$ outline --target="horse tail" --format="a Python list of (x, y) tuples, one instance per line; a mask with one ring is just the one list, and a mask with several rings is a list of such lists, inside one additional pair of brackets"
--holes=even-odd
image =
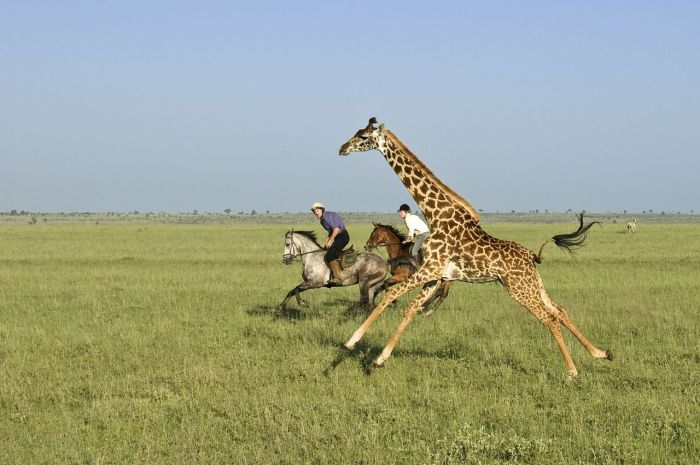
[(543, 259), (542, 255), (544, 247), (549, 243), (552, 242), (562, 249), (563, 249), (571, 253), (583, 246), (589, 229), (595, 224), (602, 224), (598, 221), (594, 221), (584, 225), (583, 217), (583, 213), (578, 214), (579, 222), (579, 228), (575, 231), (571, 233), (567, 233), (556, 235), (544, 242), (540, 248), (538, 254), (533, 254), (533, 260), (538, 264), (542, 263)]

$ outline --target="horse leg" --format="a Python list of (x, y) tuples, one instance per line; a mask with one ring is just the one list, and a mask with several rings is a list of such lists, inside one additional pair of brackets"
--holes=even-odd
[(367, 310), (368, 313), (373, 307), (377, 292), (382, 290), (380, 289), (383, 285), (383, 279), (386, 272), (380, 272), (382, 273), (377, 273), (373, 276), (367, 278), (368, 286), (368, 291), (367, 295), (368, 301), (368, 306), (371, 305)]
[(277, 311), (280, 312), (285, 310), (286, 308), (287, 303), (292, 296), (298, 296), (298, 290), (300, 286), (302, 286), (303, 282), (302, 284), (298, 285), (288, 292), (286, 296), (283, 300), (277, 307)]
[(295, 294), (295, 297), (298, 305), (303, 308), (309, 308), (310, 306), (308, 302), (300, 296), (301, 292), (302, 292), (309, 289), (309, 287), (302, 287), (300, 286)]
[(449, 289), (451, 285), (452, 281), (444, 281), (437, 287), (435, 292), (423, 306), (420, 312), (425, 312), (425, 316), (431, 315), (437, 307), (441, 305), (449, 293)]
[(362, 307), (366, 307), (370, 301), (369, 292), (369, 283), (366, 277), (362, 277), (359, 281), (358, 284), (360, 295), (360, 299), (357, 303), (350, 306), (346, 311), (350, 311), (356, 308)]
[(367, 312), (372, 308), (366, 309), (369, 305), (374, 305), (375, 294), (377, 290), (381, 285), (386, 272), (382, 271), (383, 272), (376, 272), (372, 274), (362, 275), (358, 275), (359, 279), (358, 286), (359, 284), (360, 297), (360, 301), (356, 304), (350, 307), (348, 311), (362, 306)]
[(419, 285), (430, 280), (430, 272), (426, 271), (425, 273), (413, 275), (410, 279), (401, 283), (386, 293), (380, 303), (374, 309), (360, 327), (356, 330), (348, 341), (344, 345), (345, 350), (353, 350), (355, 345), (363, 336), (369, 328), (376, 320), (390, 303), (397, 298), (413, 289)]
[(298, 305), (307, 309), (309, 306), (308, 302), (301, 298), (300, 293), (310, 289), (319, 288), (325, 284), (312, 283), (308, 282), (303, 282), (288, 292), (284, 300), (278, 305), (277, 310), (278, 312), (285, 311), (287, 303), (292, 296), (296, 298)]
[(380, 290), (386, 291), (388, 288), (398, 283), (405, 281), (405, 277), (403, 277), (399, 275), (392, 275), (392, 276), (384, 281), (381, 286)]
[(409, 268), (405, 265), (401, 265), (396, 269), (398, 270), (383, 282), (381, 290), (386, 290), (390, 287), (398, 283), (406, 281), (412, 274)]
[(374, 365), (376, 367), (381, 367), (389, 356), (390, 356), (395, 346), (398, 342), (402, 334), (416, 313), (422, 306), (436, 291), (434, 283), (432, 286), (424, 286), (419, 295), (411, 302), (406, 311), (403, 319), (399, 325), (396, 332), (383, 350), (379, 357), (375, 360)]
[(360, 296), (359, 301), (351, 306), (348, 310), (366, 306), (368, 299), (368, 290), (366, 281), (363, 279), (358, 280), (358, 285)]
[(446, 281), (442, 283), (440, 295), (438, 296), (438, 300), (431, 311), (433, 310), (442, 304), (449, 294), (449, 290), (453, 281)]

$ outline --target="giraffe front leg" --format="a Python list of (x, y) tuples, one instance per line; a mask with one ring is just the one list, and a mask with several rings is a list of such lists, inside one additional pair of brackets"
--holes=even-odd
[(350, 351), (354, 350), (356, 344), (363, 336), (368, 329), (381, 314), (388, 305), (397, 297), (395, 291), (398, 289), (395, 289), (387, 293), (386, 293), (381, 302), (374, 309), (362, 324), (353, 334), (347, 342), (343, 345), (343, 349)]
[(381, 301), (357, 330), (355, 331), (351, 337), (343, 346), (344, 350), (352, 351), (357, 343), (390, 303), (418, 285), (420, 281), (411, 279), (400, 284), (386, 293)]
[(430, 286), (424, 287), (420, 293), (410, 304), (406, 311), (403, 319), (399, 325), (396, 332), (389, 342), (385, 347), (379, 357), (375, 360), (374, 365), (376, 367), (382, 367), (384, 363), (390, 356), (395, 346), (398, 342), (402, 334), (418, 310), (421, 309), (423, 304), (432, 296), (435, 291), (434, 285)]

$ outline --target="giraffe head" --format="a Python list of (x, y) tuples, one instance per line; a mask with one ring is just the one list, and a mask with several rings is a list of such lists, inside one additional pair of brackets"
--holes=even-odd
[(376, 117), (372, 117), (365, 128), (358, 130), (355, 135), (342, 145), (339, 151), (339, 155), (343, 156), (348, 155), (352, 152), (364, 152), (377, 148), (379, 144), (377, 139), (383, 134), (384, 125), (380, 124), (376, 127), (377, 121)]

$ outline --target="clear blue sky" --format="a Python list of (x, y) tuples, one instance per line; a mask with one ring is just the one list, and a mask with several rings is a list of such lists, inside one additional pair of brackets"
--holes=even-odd
[(387, 125), (444, 181), (482, 210), (690, 211), (700, 211), (700, 1), (515, 1), (511, 2), (311, 1), (27, 1), (0, 3), (0, 211), (224, 211), (304, 211), (317, 199), (339, 211), (394, 211), (403, 201), (415, 205), (378, 151), (339, 158), (338, 147), (374, 115)]

